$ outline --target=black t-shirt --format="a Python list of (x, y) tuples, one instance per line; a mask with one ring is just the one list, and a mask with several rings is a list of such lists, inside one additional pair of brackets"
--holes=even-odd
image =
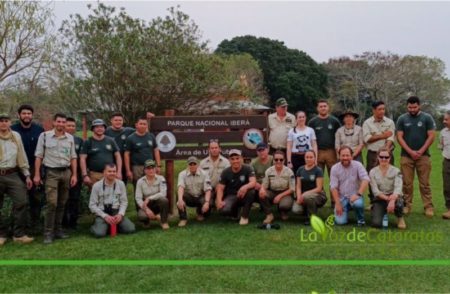
[(127, 127), (123, 127), (123, 128), (119, 130), (115, 130), (111, 127), (108, 127), (105, 132), (105, 135), (110, 137), (114, 139), (117, 144), (122, 154), (124, 151), (126, 138), (130, 135), (135, 132), (134, 128)]
[(227, 195), (237, 195), (238, 190), (243, 186), (249, 183), (249, 178), (255, 176), (253, 169), (249, 166), (244, 164), (238, 173), (234, 173), (231, 167), (225, 168), (221, 174), (219, 181), (219, 183), (225, 185), (224, 197)]
[(316, 188), (316, 178), (322, 177), (323, 179), (323, 172), (321, 168), (317, 166), (316, 166), (310, 170), (306, 170), (304, 165), (298, 169), (296, 173), (296, 177), (299, 177), (301, 181), (301, 191), (302, 193)]

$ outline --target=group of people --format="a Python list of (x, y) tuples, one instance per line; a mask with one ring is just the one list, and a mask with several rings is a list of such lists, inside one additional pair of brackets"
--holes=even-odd
[[(372, 104), (373, 116), (366, 120), (360, 128), (356, 123), (359, 114), (347, 110), (340, 117), (344, 124), (329, 113), (329, 106), (327, 100), (319, 100), (317, 107), (318, 115), (307, 123), (306, 113), (300, 110), (295, 116), (287, 112), (287, 101), (283, 98), (276, 100), (276, 112), (268, 116), (269, 132), (269, 143), (261, 142), (256, 146), (257, 156), (247, 166), (239, 149), (231, 149), (226, 157), (222, 155), (219, 140), (213, 138), (208, 145), (209, 155), (201, 161), (195, 157), (188, 158), (186, 168), (178, 174), (177, 203), (180, 228), (187, 225), (187, 206), (196, 208), (196, 220), (203, 221), (214, 208), (222, 215), (238, 220), (240, 225), (248, 224), (251, 207), (257, 202), (265, 215), (264, 224), (272, 223), (275, 218), (271, 205), (276, 205), (281, 219), (286, 220), (291, 212), (305, 215), (307, 225), (311, 216), (328, 201), (324, 185), (324, 172), (326, 167), (330, 180), (330, 196), (336, 224), (347, 224), (349, 211), (354, 209), (358, 226), (365, 224), (363, 195), (368, 187), (371, 206), (371, 226), (380, 227), (388, 212), (398, 217), (398, 228), (406, 229), (404, 215), (411, 212), (414, 172), (418, 175), (425, 216), (432, 217), (434, 213), (429, 179), (431, 168), (428, 149), (434, 139), (435, 123), (430, 115), (420, 110), (419, 97), (410, 97), (407, 101), (408, 112), (399, 117), (397, 124), (385, 116), (385, 105), (381, 100)], [(44, 244), (51, 244), (54, 240), (69, 238), (63, 227), (76, 229), (78, 219), (81, 187), (84, 183), (90, 190), (89, 208), (96, 217), (90, 231), (97, 237), (105, 236), (111, 226), (117, 226), (119, 233), (133, 233), (136, 226), (124, 215), (128, 206), (126, 183), (132, 182), (137, 218), (147, 228), (151, 221), (158, 221), (163, 229), (168, 229), (169, 205), (166, 180), (160, 173), (161, 159), (155, 136), (149, 132), (148, 123), (151, 114), (137, 119), (134, 128), (124, 127), (124, 116), (119, 113), (112, 114), (110, 127), (102, 119), (95, 119), (91, 125), (92, 136), (85, 141), (75, 135), (77, 121), (60, 113), (53, 115), (53, 130), (46, 131), (33, 121), (33, 106), (23, 105), (18, 108), (19, 122), (11, 126), (11, 117), (7, 114), (0, 115), (0, 207), (5, 194), (12, 198), (13, 230), (13, 242), (30, 243), (34, 239), (29, 236), (30, 229), (39, 228), (41, 209), (40, 192), (45, 192), (46, 206), (44, 217)], [(450, 220), (450, 111), (445, 116), (439, 144), (443, 152), (444, 194), (448, 211), (442, 216)], [(392, 152), (396, 136), (402, 149), (400, 169), (395, 167)], [(9, 228), (2, 218), (0, 225), (0, 246), (7, 241)], [(362, 165), (362, 149), (367, 148), (366, 168)]]

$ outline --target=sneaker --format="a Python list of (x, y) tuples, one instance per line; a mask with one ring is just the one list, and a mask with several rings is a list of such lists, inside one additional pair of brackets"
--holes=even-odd
[(403, 209), (403, 214), (406, 215), (410, 214), (412, 211), (411, 207), (406, 207), (406, 205)]
[(402, 230), (406, 229), (406, 225), (405, 221), (403, 217), (399, 217), (397, 221), (397, 225), (398, 229), (402, 229)]
[(162, 225), (161, 223), (161, 228), (164, 230), (168, 230), (170, 227), (168, 223), (163, 223)]
[(13, 242), (17, 243), (26, 244), (30, 243), (34, 241), (34, 238), (30, 237), (26, 235), (25, 235), (21, 237), (13, 237)]
[(50, 235), (45, 235), (44, 238), (43, 243), (47, 245), (53, 243), (53, 236), (49, 234)]
[(0, 237), (0, 246), (4, 245), (6, 243), (7, 239), (8, 238), (2, 237)]
[(361, 227), (365, 226), (365, 221), (358, 221), (357, 225), (359, 226), (357, 227)]
[(200, 222), (204, 221), (205, 219), (205, 217), (204, 216), (199, 214), (199, 215), (196, 216), (196, 220)]
[(268, 224), (272, 223), (272, 222), (274, 219), (274, 215), (271, 213), (267, 215), (263, 222), (264, 224)]
[(241, 217), (239, 223), (241, 225), (248, 225), (249, 221), (249, 219), (247, 218)]
[(68, 239), (70, 236), (62, 231), (60, 231), (55, 234), (55, 239)]
[(281, 219), (284, 221), (288, 220), (289, 217), (287, 213), (285, 212), (281, 212), (280, 215)]
[(450, 219), (450, 208), (448, 211), (442, 214), (442, 218), (445, 219)]
[(178, 224), (178, 227), (185, 227), (187, 223), (187, 220), (180, 220)]
[(428, 207), (427, 209), (426, 207), (424, 214), (425, 212), (426, 217), (431, 218), (434, 216), (434, 211), (432, 207)]

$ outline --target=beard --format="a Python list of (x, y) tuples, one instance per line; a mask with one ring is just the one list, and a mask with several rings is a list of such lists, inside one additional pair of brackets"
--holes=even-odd
[(30, 126), (32, 122), (32, 121), (31, 119), (27, 120), (29, 119), (26, 120), (20, 119), (21, 124), (25, 126)]

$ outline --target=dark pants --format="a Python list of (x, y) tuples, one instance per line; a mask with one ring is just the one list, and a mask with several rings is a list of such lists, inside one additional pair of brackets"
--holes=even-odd
[(71, 173), (70, 169), (61, 170), (46, 168), (45, 186), (46, 198), (46, 207), (44, 227), (44, 235), (51, 235), (55, 232), (58, 232), (62, 230), (62, 221), (66, 204), (69, 194)]
[[(366, 169), (369, 174), (370, 172), (370, 170), (378, 165), (378, 163), (377, 152), (369, 150), (367, 152), (367, 157), (366, 155), (367, 162)], [(373, 203), (374, 199), (374, 196), (371, 189), (370, 184), (369, 186), (369, 194), (368, 194), (370, 201), (370, 203)], [(391, 153), (390, 164), (394, 165), (394, 157)]]
[[(77, 225), (77, 221), (79, 216), (80, 211), (80, 199), (82, 186), (82, 182), (80, 179), (75, 186), (69, 189), (69, 197), (66, 204), (62, 223), (64, 227), (69, 228), (76, 229)], [(81, 177), (78, 178), (81, 179)]]
[[(144, 168), (143, 164), (142, 166), (131, 166), (132, 171), (133, 175), (133, 181), (132, 179), (133, 189), (134, 193), (136, 193), (136, 189), (137, 181), (142, 177), (145, 175)], [(136, 212), (138, 212), (140, 208), (137, 203), (135, 199), (134, 201), (135, 203)], [(134, 200), (134, 197), (133, 198)]]
[(301, 166), (305, 165), (305, 163), (304, 154), (292, 154), (291, 156), (291, 160), (293, 167), (293, 171), (295, 175), (297, 171)]
[(312, 214), (317, 214), (318, 208), (320, 208), (324, 206), (327, 200), (327, 198), (325, 192), (320, 192), (322, 193), (315, 193), (310, 195), (304, 196), (304, 200), (302, 204), (300, 206), (296, 201), (294, 204), (292, 210), (294, 213), (299, 214), (306, 213), (304, 214), (308, 217)]
[(185, 204), (184, 210), (182, 210), (178, 209), (180, 220), (187, 220), (187, 215), (186, 208), (189, 207), (196, 207), (196, 211), (197, 215), (208, 216), (210, 213), (210, 208), (207, 213), (203, 214), (202, 209), (203, 206), (205, 202), (205, 196), (204, 194), (198, 197), (195, 197), (189, 194), (185, 193), (183, 196), (183, 199), (186, 205)]
[(443, 184), (443, 188), (445, 203), (447, 209), (450, 209), (450, 160), (444, 158), (443, 163), (442, 170)]
[(243, 198), (238, 198), (237, 195), (225, 195), (223, 201), (225, 202), (225, 206), (219, 210), (220, 215), (228, 216), (237, 217), (239, 213), (239, 209), (242, 207), (241, 217), (248, 218), (252, 204), (254, 201), (255, 193), (255, 189), (249, 189)]
[(14, 225), (13, 224), (14, 237), (22, 237), (25, 233), (27, 221), (28, 208), (27, 193), (26, 186), (20, 178), (18, 173), (14, 171), (14, 173), (7, 175), (0, 176), (0, 237), (7, 237), (8, 233), (8, 224), (4, 222), (1, 214), (1, 210), (3, 206), (4, 198), (5, 194), (11, 197), (12, 203), (12, 210)]
[[(29, 214), (27, 214), (27, 225), (28, 229), (34, 232), (35, 230), (39, 229), (40, 225), (40, 219), (42, 208), (44, 204), (44, 190), (43, 186), (36, 187), (34, 184), (30, 190), (27, 190), (29, 207)], [(31, 172), (30, 178), (32, 179), (34, 176), (34, 170), (30, 168), (30, 174)], [(26, 178), (20, 175), (24, 183)]]
[[(384, 215), (388, 212), (387, 211), (388, 202), (383, 200), (375, 200), (373, 201), (372, 210), (371, 212), (372, 216), (371, 225), (374, 227), (381, 228)], [(403, 210), (404, 204), (403, 197), (399, 196), (395, 203), (394, 214), (398, 217), (402, 217), (403, 215)]]
[[(168, 220), (169, 202), (167, 198), (160, 198), (158, 199), (149, 201), (148, 206), (152, 212), (156, 215), (156, 214), (160, 214), (161, 218), (161, 223), (167, 223)], [(147, 222), (149, 221), (148, 217), (142, 209), (138, 209), (138, 220), (143, 222)]]
[[(283, 192), (284, 191), (277, 191), (267, 190), (267, 194), (265, 198), (263, 199), (260, 198), (260, 202), (264, 212), (267, 215), (271, 213), (272, 213), (271, 208), (274, 198), (279, 194)], [(291, 195), (290, 195), (283, 197), (279, 203), (277, 204), (277, 208), (279, 212), (288, 213), (292, 208), (294, 200)]]

